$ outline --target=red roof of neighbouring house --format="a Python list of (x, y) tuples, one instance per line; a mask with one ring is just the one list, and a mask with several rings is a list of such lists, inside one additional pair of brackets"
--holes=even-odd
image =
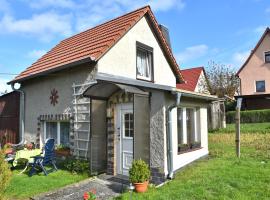
[(190, 91), (195, 91), (195, 89), (199, 80), (200, 75), (203, 70), (204, 72), (204, 67), (194, 67), (196, 68), (192, 68), (181, 70), (180, 70), (185, 81), (185, 83), (177, 84), (176, 88)]
[(124, 36), (143, 16), (146, 16), (150, 25), (158, 40), (171, 68), (175, 75), (177, 80), (179, 83), (184, 81), (179, 69), (178, 65), (173, 55), (171, 50), (166, 41), (151, 10), (150, 6), (146, 6), (102, 24), (66, 39), (62, 41), (48, 52), (29, 67), (9, 83), (16, 82), (20, 82), (27, 79), (52, 72), (52, 71), (61, 70), (63, 66), (70, 65), (86, 59), (97, 62), (100, 58)]

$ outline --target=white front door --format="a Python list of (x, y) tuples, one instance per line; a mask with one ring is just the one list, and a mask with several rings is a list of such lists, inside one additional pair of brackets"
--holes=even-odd
[(118, 104), (116, 110), (116, 123), (115, 125), (117, 137), (117, 150), (116, 159), (117, 163), (116, 165), (117, 173), (119, 174), (128, 175), (129, 173), (129, 169), (131, 166), (133, 159), (133, 136), (134, 132), (133, 113), (133, 104), (131, 103), (128, 103), (124, 104)]

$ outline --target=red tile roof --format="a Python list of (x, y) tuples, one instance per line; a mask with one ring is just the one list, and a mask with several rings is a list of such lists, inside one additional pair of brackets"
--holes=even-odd
[(201, 72), (204, 71), (204, 67), (194, 67), (196, 68), (191, 68), (183, 70), (181, 70), (182, 75), (185, 81), (185, 83), (177, 84), (176, 88), (190, 91), (192, 91), (194, 92), (198, 82)]
[(73, 36), (62, 41), (48, 52), (15, 78), (12, 82), (19, 82), (55, 70), (60, 70), (64, 66), (86, 59), (91, 60), (96, 62), (116, 43), (144, 16), (146, 16), (155, 33), (165, 55), (177, 79), (177, 82), (183, 82), (183, 77), (182, 77), (177, 63), (165, 39), (151, 10), (150, 6), (146, 6), (102, 24)]

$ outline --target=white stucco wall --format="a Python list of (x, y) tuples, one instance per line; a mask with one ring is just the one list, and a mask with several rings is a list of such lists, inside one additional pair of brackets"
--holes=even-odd
[(136, 41), (140, 42), (153, 48), (154, 64), (154, 82), (158, 84), (171, 86), (175, 88), (176, 82), (175, 77), (161, 49), (159, 44), (149, 26), (146, 18), (144, 16), (129, 32), (101, 58), (98, 63), (98, 72), (106, 73), (129, 78), (136, 79)]
[(210, 94), (207, 84), (206, 78), (203, 71), (201, 71), (200, 78), (199, 76), (198, 82), (195, 89), (195, 92), (207, 94)]
[[(200, 121), (200, 127), (198, 127), (198, 131), (200, 131), (201, 139), (201, 149), (193, 151), (186, 153), (178, 154), (178, 144), (177, 123), (177, 110), (176, 108), (172, 110), (172, 121), (173, 127), (172, 125), (173, 137), (173, 167), (174, 171), (179, 169), (192, 162), (204, 156), (208, 155), (208, 137), (207, 116), (207, 108), (205, 107), (200, 107), (199, 111), (198, 109)], [(169, 173), (166, 170), (165, 173)], [(185, 105), (186, 104), (182, 105), (185, 106)]]
[[(81, 84), (89, 81), (92, 77), (90, 74), (93, 69), (94, 68), (89, 66), (85, 65), (83, 66), (79, 66), (75, 68), (70, 70), (62, 71), (58, 73), (45, 76), (30, 80), (22, 84), (22, 89), (25, 93), (25, 137), (27, 141), (35, 142), (36, 139), (38, 118), (41, 115), (51, 115), (68, 114), (72, 113), (73, 105), (73, 91), (72, 84)], [(51, 90), (56, 89), (58, 92), (58, 103), (54, 106), (50, 103)]]

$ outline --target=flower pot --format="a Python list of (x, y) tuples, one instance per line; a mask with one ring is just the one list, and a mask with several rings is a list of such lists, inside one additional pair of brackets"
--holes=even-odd
[(146, 192), (148, 187), (149, 181), (146, 181), (142, 183), (134, 183), (135, 188), (136, 192), (141, 193), (142, 193)]
[(66, 156), (64, 157), (70, 156), (70, 150), (56, 150), (55, 153), (56, 155), (61, 156)]

